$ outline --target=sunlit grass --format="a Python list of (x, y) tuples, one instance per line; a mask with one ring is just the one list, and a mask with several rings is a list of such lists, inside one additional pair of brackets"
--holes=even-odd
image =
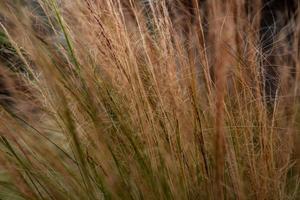
[[(260, 48), (257, 24), (246, 19), (246, 13), (241, 2), (219, 4), (212, 1), (208, 4), (209, 13), (206, 17), (196, 11), (193, 22), (186, 19), (179, 9), (170, 13), (165, 2), (146, 4), (136, 1), (109, 0), (105, 1), (63, 1), (60, 5), (54, 0), (40, 1), (49, 21), (43, 25), (54, 28), (52, 35), (43, 35), (30, 25), (30, 10), (16, 3), (0, 2), (0, 10), (14, 26), (1, 22), (0, 44), (9, 43), (22, 62), (26, 72), (19, 73), (18, 78), (30, 89), (30, 93), (17, 92), (16, 107), (24, 105), (24, 101), (34, 101), (34, 105), (30, 104), (30, 111), (2, 106), (0, 114), (0, 199), (193, 199), (299, 199), (296, 147), (299, 118), (297, 95), (298, 75), (287, 83), (282, 79), (273, 105), (266, 104), (261, 72), (262, 54)], [(300, 58), (293, 58), (298, 68)], [(204, 18), (211, 25), (204, 27)], [(284, 78), (290, 74), (281, 74)], [(194, 7), (202, 7), (194, 3)], [(235, 9), (239, 9), (239, 16)]]

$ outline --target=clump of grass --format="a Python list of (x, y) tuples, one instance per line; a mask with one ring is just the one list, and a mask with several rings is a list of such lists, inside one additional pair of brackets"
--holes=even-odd
[[(205, 8), (193, 0), (194, 16), (185, 15), (186, 8), (176, 1), (170, 5), (165, 1), (151, 1), (146, 4), (141, 1), (90, 1), (64, 1), (60, 5), (54, 0), (39, 1), (49, 21), (44, 26), (53, 27), (53, 34), (43, 37), (30, 26), (29, 10), (18, 4), (11, 5), (5, 1), (0, 2), (0, 8), (15, 25), (11, 26), (2, 24), (3, 33), (24, 63), (25, 69), (32, 73), (31, 77), (21, 77), (33, 91), (32, 97), (36, 102), (36, 112), (18, 113), (1, 106), (0, 119), (0, 199), (197, 199), (299, 199), (298, 180), (293, 153), (293, 139), (298, 130), (298, 103), (295, 97), (298, 80), (288, 84), (281, 81), (274, 104), (271, 108), (266, 105), (262, 84), (260, 48), (257, 23), (247, 20), (245, 6), (239, 1), (229, 1), (223, 4), (210, 0)], [(284, 95), (294, 96), (284, 100)], [(300, 59), (294, 58), (298, 66)], [(208, 16), (203, 15), (204, 10), (208, 12)], [(174, 6), (171, 12), (169, 6)]]

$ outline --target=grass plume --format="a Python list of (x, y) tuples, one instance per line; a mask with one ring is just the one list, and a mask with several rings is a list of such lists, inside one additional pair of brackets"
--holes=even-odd
[[(262, 8), (260, 0), (253, 4), (251, 12), (246, 10), (245, 1), (227, 0), (222, 3), (215, 0), (200, 3), (196, 0), (191, 1), (190, 8), (184, 5), (185, 1), (90, 0), (74, 1), (39, 0), (37, 5), (43, 15), (36, 14), (32, 8), (20, 1), (1, 0), (0, 5), (0, 23), (0, 45), (8, 48), (22, 67), (22, 72), (10, 70), (14, 63), (5, 62), (0, 58), (0, 72), (12, 78), (5, 85), (9, 83), (14, 86), (13, 95), (14, 105), (0, 104), (0, 199), (207, 199), (299, 199), (299, 171), (297, 149), (300, 116), (298, 96), (299, 40), (299, 16), (289, 25), (294, 34), (283, 31), (276, 37), (273, 46), (283, 55), (290, 55), (290, 47), (285, 38), (291, 37), (293, 51), (291, 56), (273, 58), (280, 66), (277, 91), (272, 104), (266, 102), (266, 93), (264, 89), (264, 75), (262, 71), (266, 56), (262, 50), (259, 34), (260, 13), (250, 13)], [(34, 19), (39, 20), (40, 29), (32, 25)], [(290, 73), (289, 68), (295, 65), (294, 73)], [(1, 48), (0, 55), (7, 55)]]

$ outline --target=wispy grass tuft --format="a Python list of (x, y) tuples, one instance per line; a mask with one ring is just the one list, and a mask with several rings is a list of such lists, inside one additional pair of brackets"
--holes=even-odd
[[(22, 88), (16, 86), (11, 94), (14, 101), (12, 105), (3, 105), (0, 92), (0, 199), (197, 199), (299, 199), (299, 171), (297, 149), (299, 125), (298, 79), (299, 49), (293, 47), (297, 52), (291, 56), (295, 65), (295, 76), (282, 69), (279, 75), (278, 89), (273, 104), (266, 102), (262, 69), (264, 54), (260, 48), (258, 18), (250, 19), (242, 1), (235, 0), (223, 2), (209, 1), (205, 4), (192, 0), (189, 8), (181, 1), (157, 1), (107, 0), (61, 1), (51, 0), (39, 1), (39, 8), (44, 15), (34, 16), (30, 6), (5, 0), (0, 2), (0, 14), (4, 16), (0, 30), (0, 46), (7, 46), (24, 67), (24, 71), (12, 71), (6, 62), (0, 62), (1, 72), (9, 74), (11, 86), (17, 81)], [(39, 30), (31, 24), (33, 19), (45, 17), (47, 22), (39, 25), (48, 28)], [(291, 67), (290, 62), (278, 58), (275, 62)], [(299, 30), (299, 23), (294, 23), (293, 30)], [(257, 3), (252, 6), (259, 10), (261, 5)], [(289, 53), (287, 45), (281, 53)], [(296, 32), (292, 41), (298, 42)], [(42, 30), (53, 30), (43, 34)]]

